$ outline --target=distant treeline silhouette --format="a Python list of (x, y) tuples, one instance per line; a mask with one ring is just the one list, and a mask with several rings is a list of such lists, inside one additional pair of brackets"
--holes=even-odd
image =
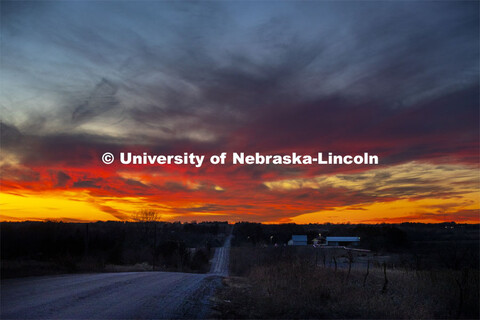
[(405, 263), (414, 263), (416, 269), (426, 269), (434, 267), (446, 267), (450, 269), (460, 269), (466, 267), (479, 268), (479, 237), (480, 225), (448, 223), (431, 224), (415, 223), (389, 224), (313, 224), (303, 225), (291, 224), (269, 225), (257, 223), (242, 222), (235, 224), (232, 246), (255, 246), (286, 245), (293, 235), (307, 235), (308, 244), (312, 244), (314, 238), (330, 236), (356, 236), (361, 238), (359, 247), (381, 253), (394, 253), (405, 256)]
[(157, 270), (203, 272), (207, 272), (212, 247), (221, 246), (229, 227), (227, 222), (185, 223), (172, 223), (149, 221), (147, 222), (107, 222), (85, 223), (41, 222), (1, 222), (1, 233), (2, 277), (6, 277), (52, 273), (92, 271), (104, 271), (113, 266), (139, 265), (146, 270)]
[[(154, 270), (196, 272), (208, 272), (210, 258), (213, 252), (210, 248), (221, 246), (231, 227), (227, 222), (173, 223), (155, 221), (155, 217), (147, 219), (150, 215), (143, 211), (138, 214), (138, 222), (107, 222), (85, 223), (40, 222), (0, 222), (1, 250), (1, 277), (7, 277), (72, 272), (86, 272)], [(245, 222), (235, 223), (233, 234), (232, 246), (285, 246), (294, 234), (307, 235), (309, 246), (315, 238), (330, 236), (357, 236), (361, 238), (359, 247), (380, 253), (396, 253), (402, 264), (408, 265), (417, 270), (444, 267), (457, 270), (467, 267), (479, 269), (479, 225), (456, 224), (452, 223), (430, 224), (413, 223), (368, 225), (364, 224), (310, 224), (306, 225), (288, 224), (275, 225)]]

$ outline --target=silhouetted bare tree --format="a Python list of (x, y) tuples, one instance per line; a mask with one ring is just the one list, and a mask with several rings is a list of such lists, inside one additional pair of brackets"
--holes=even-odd
[(157, 221), (159, 220), (160, 216), (156, 210), (146, 209), (142, 209), (142, 210), (135, 212), (133, 216), (133, 220), (137, 222), (142, 222), (144, 227), (144, 234), (146, 238), (150, 238), (149, 235), (151, 229), (152, 249), (152, 270), (155, 270), (156, 264), (156, 257), (157, 235)]
[(132, 219), (137, 222), (154, 222), (159, 220), (160, 216), (156, 210), (147, 209), (143, 209), (134, 213)]

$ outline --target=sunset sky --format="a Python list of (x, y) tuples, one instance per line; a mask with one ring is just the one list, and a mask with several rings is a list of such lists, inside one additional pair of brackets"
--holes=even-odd
[[(379, 223), (455, 221), (461, 223), (480, 223), (479, 136), (479, 1), (392, 1), (338, 2), (236, 1), (228, 2), (68, 1), (30, 2), (1, 2), (1, 90), (0, 221), (49, 220), (73, 221), (128, 220), (140, 209), (156, 209), (164, 221), (234, 221), (316, 223)], [(274, 154), (331, 152), (344, 155), (369, 153), (379, 155), (379, 165), (201, 165), (121, 165), (117, 159), (120, 151), (161, 155), (192, 153), (209, 156), (223, 152), (236, 152)], [(107, 166), (100, 159), (105, 152), (113, 153), (118, 161)]]

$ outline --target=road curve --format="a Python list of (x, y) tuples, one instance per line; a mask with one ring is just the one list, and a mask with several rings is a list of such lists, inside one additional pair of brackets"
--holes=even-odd
[(220, 282), (220, 277), (228, 275), (228, 260), (230, 244), (230, 236), (223, 247), (216, 249), (209, 274), (195, 274), (171, 272), (134, 272), (66, 275), (3, 280), (1, 284), (1, 319), (140, 319), (203, 318), (208, 315), (208, 299), (213, 293), (215, 288)]

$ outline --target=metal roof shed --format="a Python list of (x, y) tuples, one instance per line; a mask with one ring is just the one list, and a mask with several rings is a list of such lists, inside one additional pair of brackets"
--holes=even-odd
[(353, 243), (357, 243), (360, 241), (360, 237), (326, 237), (326, 245), (347, 245)]

